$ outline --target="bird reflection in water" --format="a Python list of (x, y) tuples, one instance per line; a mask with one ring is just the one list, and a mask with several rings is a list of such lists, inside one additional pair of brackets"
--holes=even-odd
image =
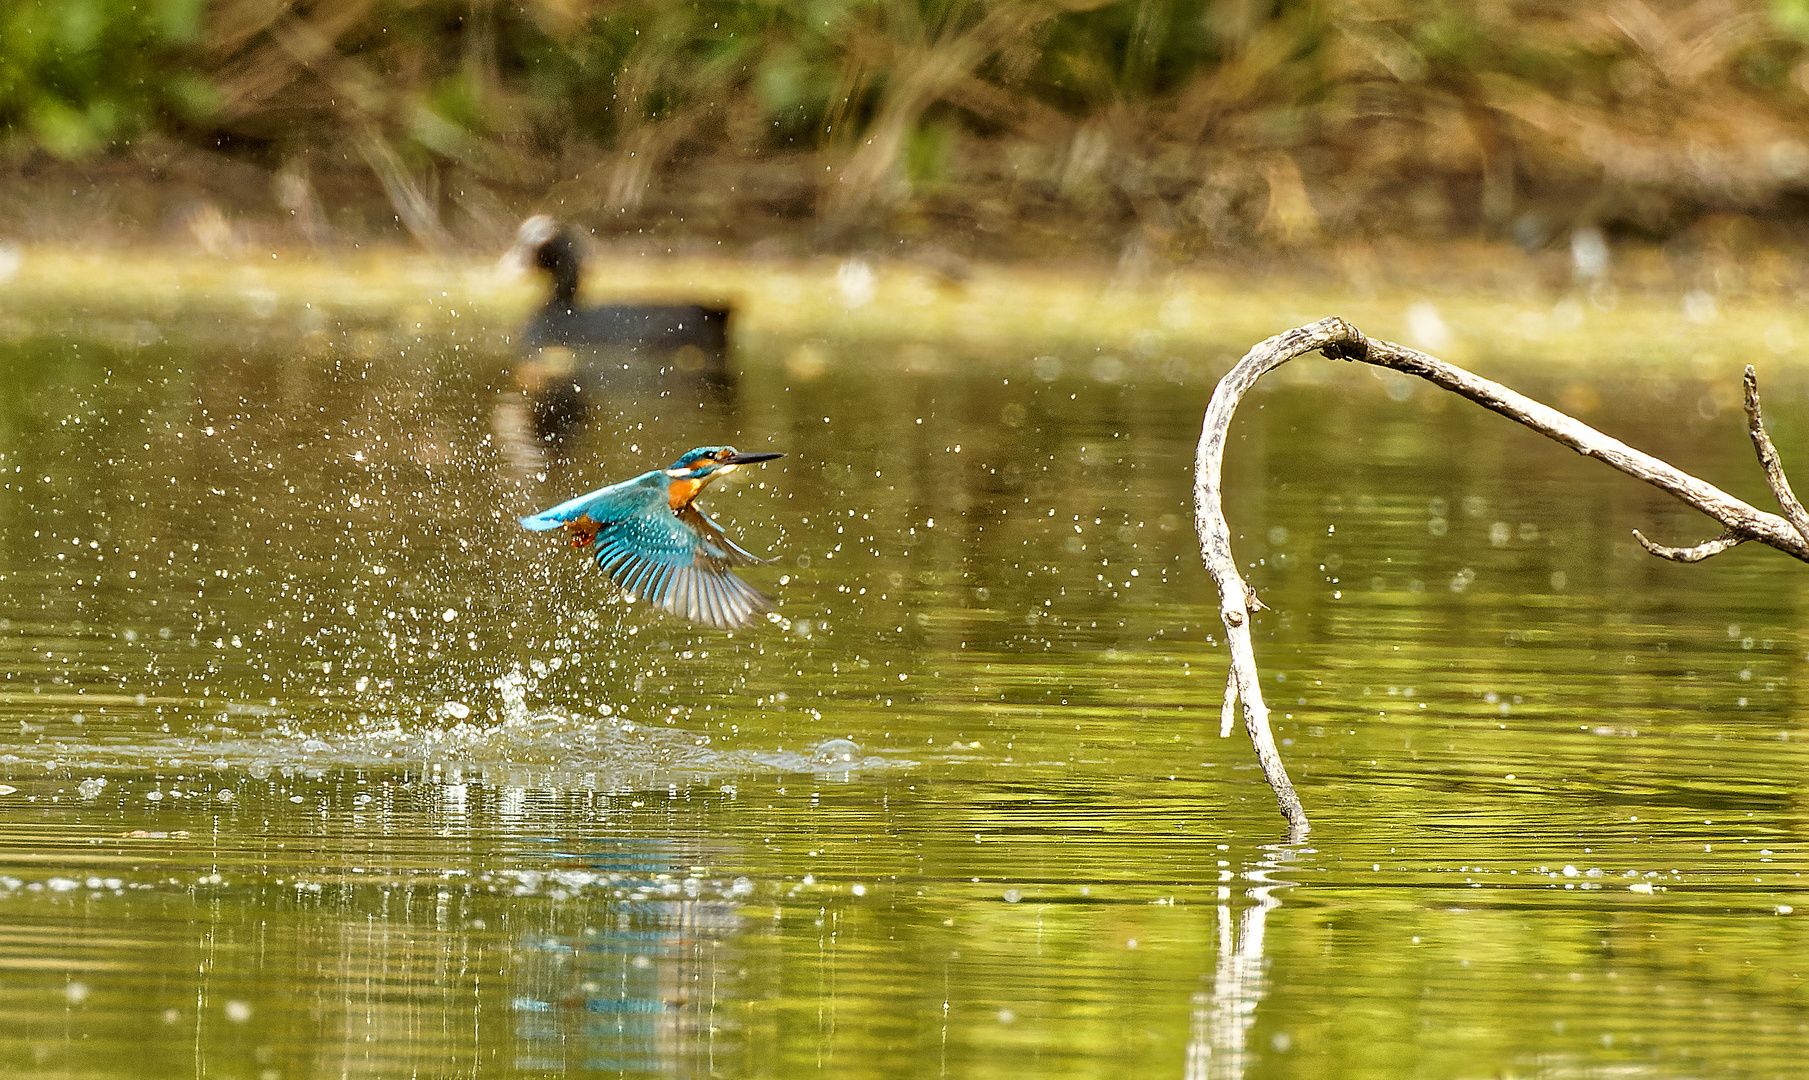
[(741, 908), (752, 888), (745, 878), (730, 882), (683, 875), (682, 868), (696, 857), (673, 858), (661, 840), (622, 841), (596, 856), (589, 870), (570, 875), (606, 887), (612, 898), (583, 905), (588, 913), (581, 932), (530, 932), (517, 945), (520, 962), (511, 970), (519, 1068), (657, 1075), (693, 1075), (708, 1072), (706, 1063), (729, 1048), (716, 1045), (723, 1034), (735, 1039), (718, 1010), (742, 995), (736, 953), (730, 946), (745, 930)]

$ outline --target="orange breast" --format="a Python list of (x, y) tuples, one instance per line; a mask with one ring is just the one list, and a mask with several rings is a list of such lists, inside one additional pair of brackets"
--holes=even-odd
[(685, 479), (674, 479), (669, 482), (669, 507), (676, 511), (692, 502), (705, 484), (704, 480), (689, 478)]

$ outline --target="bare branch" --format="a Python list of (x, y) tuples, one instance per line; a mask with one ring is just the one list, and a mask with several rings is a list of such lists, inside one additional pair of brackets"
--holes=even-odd
[(1691, 547), (1673, 547), (1654, 543), (1635, 528), (1633, 535), (1648, 552), (1660, 558), (1682, 563), (1699, 562), (1743, 543), (1748, 538), (1725, 531), (1721, 536)]
[(1764, 512), (1702, 480), (1604, 434), (1578, 420), (1491, 381), (1411, 349), (1383, 341), (1364, 339), (1367, 346), (1366, 362), (1417, 375), (1499, 413), (1579, 452), (1663, 490), (1712, 518), (1733, 533), (1765, 544), (1809, 563), (1809, 540), (1780, 516)]
[[(1668, 548), (1634, 533), (1650, 553), (1675, 561), (1696, 562), (1752, 539), (1809, 563), (1809, 516), (1793, 498), (1779, 466), (1773, 486), (1792, 521), (1759, 510), (1704, 481), (1606, 435), (1572, 417), (1455, 366), (1391, 342), (1368, 338), (1342, 319), (1330, 318), (1277, 335), (1258, 344), (1220, 380), (1206, 411), (1196, 457), (1195, 522), (1204, 563), (1217, 585), (1232, 663), (1221, 717), (1226, 725), (1239, 697), (1243, 703), (1246, 730), (1295, 840), (1304, 837), (1310, 826), (1275, 744), (1251, 643), (1250, 612), (1259, 608), (1254, 593), (1241, 576), (1231, 551), (1229, 527), (1223, 515), (1221, 473), (1231, 420), (1240, 400), (1260, 376), (1303, 354), (1321, 350), (1328, 358), (1367, 363), (1419, 376), (1668, 493), (1717, 521), (1724, 529), (1722, 537), (1691, 548)], [(1759, 423), (1756, 383), (1748, 368), (1748, 410), (1762, 462), (1777, 458)]]
[(1809, 514), (1794, 494), (1784, 472), (1780, 457), (1763, 425), (1755, 369), (1750, 365), (1746, 365), (1743, 376), (1745, 409), (1748, 419), (1749, 432), (1770, 487), (1785, 515), (1800, 536), (1809, 539)]
[(1361, 340), (1361, 334), (1342, 320), (1332, 319), (1292, 330), (1258, 344), (1219, 383), (1208, 406), (1196, 457), (1195, 522), (1206, 567), (1214, 578), (1221, 599), (1220, 612), (1232, 661), (1226, 703), (1242, 697), (1246, 727), (1266, 778), (1289, 824), (1292, 838), (1303, 838), (1310, 826), (1281, 759), (1268, 722), (1268, 711), (1262, 696), (1249, 627), (1250, 589), (1240, 574), (1231, 551), (1229, 527), (1222, 513), (1221, 470), (1231, 419), (1242, 396), (1263, 373), (1295, 357), (1337, 342)]

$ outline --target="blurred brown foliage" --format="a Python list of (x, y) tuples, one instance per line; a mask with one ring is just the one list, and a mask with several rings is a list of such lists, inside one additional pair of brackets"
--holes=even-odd
[[(1734, 214), (1773, 238), (1798, 236), (1809, 163), (1809, 0), (1616, 0), (1578, 5), (1542, 0), (796, 0), (518, 0), (24, 0), (0, 21), (0, 115), (15, 205), (0, 206), (0, 227), (45, 236), (94, 214), (122, 221), (285, 220), (309, 243), (404, 229), (427, 247), (499, 243), (526, 212), (549, 211), (615, 235), (659, 236), (670, 242), (842, 249), (903, 243), (1019, 258), (1080, 249), (1154, 261), (1216, 250), (1310, 246), (1351, 237), (1504, 237), (1537, 248), (1587, 225), (1662, 241)], [(70, 206), (54, 202), (72, 175), (90, 181)]]

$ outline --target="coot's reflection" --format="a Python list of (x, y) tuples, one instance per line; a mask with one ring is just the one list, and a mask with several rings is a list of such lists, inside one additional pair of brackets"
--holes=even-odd
[(725, 356), (689, 343), (676, 349), (608, 346), (545, 346), (523, 357), (515, 369), (515, 388), (503, 396), (494, 425), (509, 458), (529, 474), (570, 458), (578, 442), (593, 435), (607, 441), (659, 447), (722, 441), (736, 410), (737, 382)]
[(690, 343), (671, 350), (647, 346), (545, 346), (524, 357), (516, 368), (516, 381), (525, 396), (537, 439), (556, 444), (585, 425), (614, 422), (625, 418), (643, 422), (678, 409), (692, 411), (728, 405), (736, 385), (725, 354)]

